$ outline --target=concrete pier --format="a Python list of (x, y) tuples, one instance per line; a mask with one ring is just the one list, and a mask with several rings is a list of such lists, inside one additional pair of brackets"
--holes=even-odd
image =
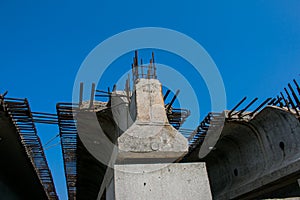
[(172, 163), (183, 157), (188, 151), (188, 144), (187, 139), (176, 130), (173, 126), (169, 124), (162, 95), (162, 87), (160, 82), (155, 79), (145, 79), (141, 78), (136, 81), (134, 90), (129, 103), (126, 98), (116, 96), (112, 98), (112, 104), (116, 105), (112, 110), (116, 123), (120, 125), (120, 130), (122, 130), (128, 125), (127, 129), (122, 133), (117, 142), (118, 148), (117, 163), (114, 167), (113, 178), (106, 190), (106, 199), (117, 200), (124, 200), (139, 199), (143, 200), (162, 199), (168, 200), (199, 199), (211, 200), (211, 196), (209, 183), (205, 163)]
[(161, 83), (155, 79), (138, 79), (135, 85), (135, 90), (131, 98), (129, 114), (134, 122), (118, 139), (118, 145), (119, 151), (118, 158), (123, 160), (126, 159), (163, 159), (167, 160), (171, 159), (175, 160), (183, 156), (188, 150), (188, 144), (187, 139), (183, 136), (173, 127), (169, 123), (167, 118), (162, 95)]
[(209, 183), (206, 171), (205, 163), (173, 163), (171, 164), (151, 164), (117, 165), (115, 167), (114, 176), (115, 200), (156, 200), (160, 199), (171, 200), (184, 200), (199, 199), (208, 200), (212, 198), (210, 191)]

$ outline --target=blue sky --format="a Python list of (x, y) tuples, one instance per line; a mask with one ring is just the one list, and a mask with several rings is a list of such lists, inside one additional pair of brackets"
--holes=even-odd
[[(107, 38), (122, 31), (140, 27), (163, 27), (179, 31), (191, 37), (201, 44), (214, 60), (223, 78), (227, 96), (228, 108), (232, 108), (243, 96), (264, 98), (275, 95), (295, 77), (299, 80), (300, 46), (300, 1), (296, 0), (281, 1), (277, 0), (227, 1), (103, 1), (42, 1), (32, 0), (26, 1), (0, 0), (0, 93), (9, 90), (9, 97), (28, 97), (32, 110), (55, 113), (55, 103), (63, 101), (71, 101), (72, 89), (76, 74), (83, 60), (94, 47)], [(56, 187), (61, 199), (66, 199), (66, 190), (63, 175), (61, 151), (58, 145), (46, 151), (50, 166), (55, 179)], [(115, 71), (125, 71), (130, 69), (133, 54), (128, 54), (121, 57), (107, 72), (107, 79), (102, 80), (101, 85), (105, 89), (113, 84), (116, 79)], [(177, 57), (166, 52), (156, 51), (156, 61), (173, 66), (188, 65)], [(204, 100), (209, 98), (201, 77), (194, 76), (189, 68), (185, 73), (194, 85), (200, 84), (198, 94)], [(44, 143), (57, 134), (58, 130), (56, 126), (46, 125), (38, 127), (40, 137)], [(150, 59), (146, 51), (143, 58)], [(203, 112), (210, 109), (202, 108)]]

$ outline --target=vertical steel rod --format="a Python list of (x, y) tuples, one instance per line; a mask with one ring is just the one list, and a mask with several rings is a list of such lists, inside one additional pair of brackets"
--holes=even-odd
[(79, 108), (82, 104), (83, 100), (83, 82), (80, 82), (80, 87), (79, 100)]
[(94, 101), (95, 91), (95, 83), (92, 83), (92, 86), (90, 99), (90, 103), (89, 107), (90, 109), (93, 108)]

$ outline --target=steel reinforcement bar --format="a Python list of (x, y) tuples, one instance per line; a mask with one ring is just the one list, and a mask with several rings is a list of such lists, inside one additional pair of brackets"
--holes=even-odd
[(15, 126), (19, 134), (21, 141), (30, 160), (43, 186), (47, 196), (49, 200), (54, 200), (58, 199), (54, 185), (52, 175), (49, 168), (40, 139), (37, 134), (37, 131), (34, 122), (30, 107), (27, 99), (14, 98), (10, 98), (4, 97), (0, 95), (0, 102), (3, 109), (11, 119)]

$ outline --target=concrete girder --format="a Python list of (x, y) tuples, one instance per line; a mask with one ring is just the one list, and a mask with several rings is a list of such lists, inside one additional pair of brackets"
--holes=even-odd
[[(214, 199), (247, 199), (277, 197), (290, 197), (300, 195), (300, 191), (299, 187), (293, 187), (300, 177), (300, 122), (293, 113), (289, 112), (285, 109), (272, 106), (267, 106), (252, 118), (243, 120), (237, 119), (227, 119), (219, 139), (214, 148), (203, 160), (207, 163), (207, 168), (210, 180), (212, 192)], [(208, 134), (206, 139), (212, 136)]]

